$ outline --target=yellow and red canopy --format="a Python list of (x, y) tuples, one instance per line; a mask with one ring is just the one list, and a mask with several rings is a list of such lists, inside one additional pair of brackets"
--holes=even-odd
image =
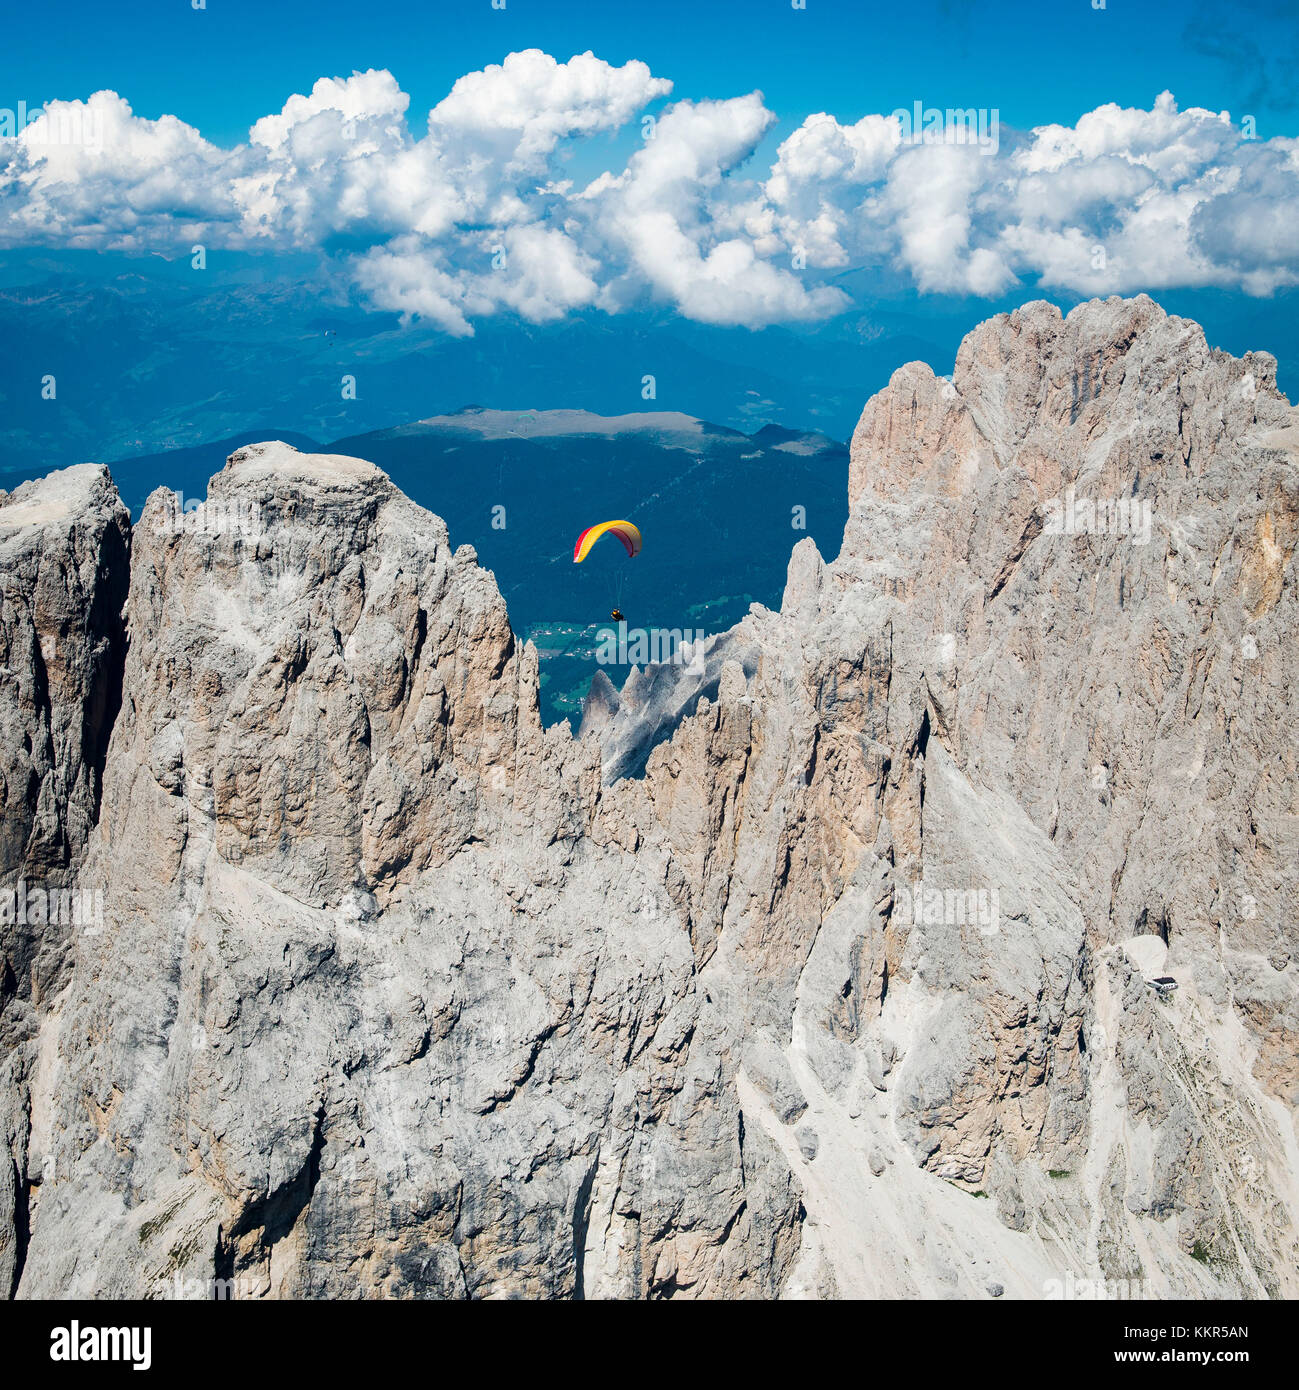
[(641, 533), (635, 525), (625, 520), (610, 520), (592, 526), (583, 531), (578, 538), (574, 548), (574, 563), (581, 563), (586, 558), (595, 542), (607, 532), (616, 535), (626, 549), (629, 557), (634, 557), (640, 552), (642, 545)]

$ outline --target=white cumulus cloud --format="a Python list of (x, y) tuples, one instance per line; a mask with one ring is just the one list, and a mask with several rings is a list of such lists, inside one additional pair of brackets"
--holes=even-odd
[(539, 168), (563, 139), (620, 128), (654, 99), (669, 94), (673, 83), (653, 76), (645, 63), (634, 60), (616, 68), (588, 52), (563, 63), (536, 49), (509, 54), (502, 63), (459, 77), (449, 94), (428, 114), (429, 133), (445, 145), (453, 144), (453, 137), (506, 156), (510, 167)]
[[(1147, 109), (1102, 105), (1071, 124), (1049, 124), (975, 144), (941, 137), (944, 119), (956, 130), (964, 113), (933, 113), (941, 138), (914, 141), (910, 112), (868, 114), (850, 124), (818, 111), (786, 133), (765, 165), (756, 157), (779, 122), (759, 92), (658, 106), (673, 85), (637, 60), (614, 66), (588, 52), (563, 61), (530, 49), (458, 79), (419, 129), (411, 126), (408, 96), (387, 70), (323, 78), (253, 124), (246, 142), (224, 150), (172, 115), (146, 120), (114, 91), (50, 105), (22, 131), (0, 127), (0, 244), (153, 249), (185, 256), (194, 240), (220, 247), (312, 248), (340, 258), (369, 302), (467, 335), (486, 314), (512, 313), (540, 323), (593, 305), (610, 314), (657, 304), (709, 323), (753, 326), (831, 316), (851, 301), (829, 278), (849, 267), (869, 267), (921, 292), (995, 297), (1022, 283), (1089, 294), (1209, 284), (1263, 295), (1299, 282), (1299, 139), (1250, 140), (1226, 112), (1187, 108), (1163, 92)], [(622, 155), (596, 177), (574, 178), (573, 151), (600, 134), (602, 148)], [(631, 142), (608, 143), (607, 136), (631, 126)]]

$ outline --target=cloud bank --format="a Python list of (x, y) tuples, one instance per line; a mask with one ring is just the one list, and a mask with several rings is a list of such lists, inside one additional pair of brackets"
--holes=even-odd
[[(781, 141), (765, 169), (753, 158), (779, 120), (759, 94), (662, 104), (673, 86), (637, 60), (615, 67), (587, 52), (564, 62), (532, 49), (460, 78), (422, 122), (412, 122), (408, 97), (387, 70), (321, 80), (254, 124), (245, 143), (223, 150), (177, 118), (143, 119), (114, 91), (49, 105), (29, 124), (0, 124), (0, 245), (143, 249), (183, 256), (195, 242), (214, 249), (317, 249), (339, 256), (372, 306), (427, 319), (454, 335), (470, 335), (475, 319), (507, 311), (541, 323), (590, 306), (612, 313), (661, 304), (702, 323), (755, 326), (827, 317), (851, 303), (832, 278), (853, 266), (878, 268), (919, 292), (996, 297), (1019, 285), (1090, 294), (1211, 285), (1263, 296), (1299, 282), (1299, 139), (1255, 139), (1224, 112), (1179, 108), (1166, 92), (1147, 110), (1101, 106), (1076, 122), (1013, 133), (979, 112), (981, 140), (970, 139), (975, 113), (926, 112), (925, 129), (896, 113), (872, 114), (848, 125), (825, 113), (811, 115)], [(630, 127), (632, 152), (594, 179), (576, 180), (567, 171), (580, 145)]]

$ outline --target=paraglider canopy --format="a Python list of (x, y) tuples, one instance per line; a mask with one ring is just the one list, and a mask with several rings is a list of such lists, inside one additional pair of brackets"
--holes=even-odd
[(607, 532), (614, 534), (622, 541), (629, 557), (633, 558), (640, 553), (642, 545), (641, 533), (635, 525), (625, 520), (612, 520), (599, 523), (588, 528), (580, 534), (574, 548), (574, 563), (583, 563), (594, 544)]

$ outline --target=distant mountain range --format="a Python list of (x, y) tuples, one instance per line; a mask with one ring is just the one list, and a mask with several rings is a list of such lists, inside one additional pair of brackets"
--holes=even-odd
[[(825, 435), (768, 425), (750, 434), (668, 410), (605, 416), (575, 409), (511, 411), (473, 408), (322, 444), (288, 430), (253, 431), (194, 447), (122, 459), (110, 465), (118, 489), (136, 519), (148, 495), (160, 486), (199, 500), (232, 451), (250, 442), (277, 437), (303, 451), (362, 457), (382, 468), (405, 493), (446, 520), (453, 545), (470, 544), (495, 575), (517, 634), (535, 639), (542, 655), (542, 706), (546, 722), (576, 716), (596, 667), (597, 630), (618, 606), (632, 627), (721, 631), (740, 619), (753, 601), (778, 606), (791, 547), (808, 534), (829, 557), (837, 553), (846, 519), (847, 449)], [(605, 538), (579, 567), (572, 562), (573, 543), (585, 526), (614, 517), (634, 520), (644, 535), (644, 551), (631, 561), (616, 538)], [(618, 684), (627, 671), (608, 672)]]
[[(234, 269), (200, 272), (156, 258), (16, 253), (0, 260), (0, 486), (76, 462), (131, 458), (239, 436), (297, 435), (324, 441), (454, 412), (472, 403), (507, 407), (520, 400), (563, 404), (608, 415), (645, 410), (676, 410), (747, 432), (771, 422), (847, 439), (863, 403), (907, 359), (950, 363), (961, 325), (884, 315), (802, 329), (735, 329), (693, 324), (662, 312), (576, 315), (562, 322), (539, 326), (504, 316), (479, 323), (472, 338), (451, 338), (438, 329), (360, 307), (317, 265), (299, 267), (293, 260), (226, 257)], [(46, 377), (54, 378), (54, 399), (41, 392)]]
[[(472, 337), (462, 338), (358, 304), (328, 257), (221, 253), (199, 272), (184, 258), (89, 252), (17, 251), (0, 255), (0, 487), (76, 462), (132, 458), (236, 437), (336, 439), (457, 411), (474, 402), (498, 407), (529, 400), (615, 416), (641, 410), (675, 410), (749, 433), (768, 422), (848, 439), (864, 403), (904, 363), (918, 359), (947, 374), (970, 318), (1013, 308), (1031, 295), (1022, 289), (1002, 304), (931, 296), (887, 297), (867, 267), (845, 271), (838, 281), (863, 308), (822, 323), (756, 330), (695, 324), (653, 307), (615, 315), (581, 312), (555, 324), (535, 325), (505, 315), (480, 321)], [(1164, 307), (1204, 323), (1211, 344), (1236, 353), (1267, 341), (1278, 355), (1282, 386), (1299, 376), (1296, 294), (1256, 301), (1203, 289), (1165, 293)], [(1067, 309), (1076, 301), (1045, 293)]]

